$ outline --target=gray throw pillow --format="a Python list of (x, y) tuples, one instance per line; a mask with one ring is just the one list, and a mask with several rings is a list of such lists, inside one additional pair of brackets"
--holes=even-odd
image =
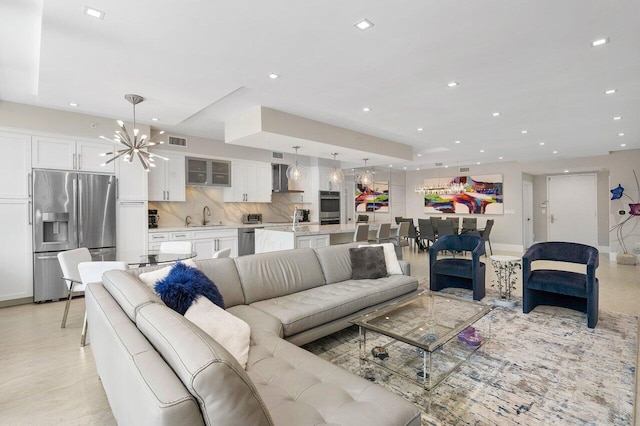
[(379, 246), (375, 247), (350, 248), (350, 254), (352, 269), (352, 279), (375, 279), (385, 277), (387, 276), (387, 271), (383, 247)]

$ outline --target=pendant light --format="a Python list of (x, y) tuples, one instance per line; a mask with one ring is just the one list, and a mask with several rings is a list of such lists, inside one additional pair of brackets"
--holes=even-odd
[(335, 164), (333, 169), (330, 173), (329, 175), (329, 179), (331, 183), (341, 183), (344, 179), (344, 174), (340, 168), (339, 169), (338, 163), (335, 157), (339, 154), (337, 153), (332, 153)]
[(364, 167), (365, 169), (363, 173), (358, 174), (357, 179), (357, 183), (361, 185), (369, 187), (373, 184), (373, 178), (374, 180), (373, 174), (369, 172), (367, 168), (367, 164), (368, 158), (363, 158), (364, 164), (365, 162)]
[(295, 152), (295, 164), (289, 165), (286, 171), (286, 175), (289, 181), (294, 181), (294, 182), (302, 180), (306, 177), (306, 169), (299, 165), (297, 155), (298, 150), (301, 146), (294, 146)]

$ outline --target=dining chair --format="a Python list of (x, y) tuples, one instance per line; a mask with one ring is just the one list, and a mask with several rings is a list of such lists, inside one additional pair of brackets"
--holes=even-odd
[(192, 243), (189, 241), (171, 241), (167, 242), (162, 242), (160, 246), (160, 253), (170, 253), (187, 254), (192, 252)]
[(449, 235), (455, 235), (456, 233), (450, 220), (440, 220), (438, 226), (438, 239)]
[(402, 260), (402, 248), (409, 245), (408, 239), (409, 231), (409, 227), (410, 223), (405, 221), (401, 221), (399, 225), (395, 230), (395, 232), (390, 235), (390, 240), (395, 246), (398, 259)]
[(403, 218), (402, 216), (399, 216), (394, 218), (395, 219), (395, 223), (398, 225), (399, 225)]
[(62, 319), (61, 328), (65, 328), (71, 300), (74, 291), (79, 292), (85, 290), (78, 270), (78, 265), (82, 262), (90, 262), (92, 259), (90, 252), (87, 248), (79, 248), (58, 253), (57, 257), (61, 268), (63, 277), (68, 289), (68, 294)]
[(435, 234), (438, 235), (438, 224), (441, 220), (441, 217), (432, 216), (429, 218), (433, 229)]
[(477, 218), (472, 218), (464, 217), (462, 223), (462, 232), (465, 233), (471, 231), (477, 230)]
[[(102, 277), (105, 272), (111, 270), (125, 270), (129, 268), (126, 262), (114, 261), (90, 261), (86, 262), (82, 262), (78, 264), (78, 268), (83, 292), (87, 284), (97, 282), (102, 282)], [(87, 314), (85, 309), (81, 338), (81, 346), (85, 346), (86, 342), (87, 326)]]
[(358, 223), (354, 232), (354, 236), (353, 241), (355, 242), (368, 241), (369, 225), (365, 223)]
[(401, 218), (399, 223), (408, 223), (408, 229), (407, 234), (405, 238), (407, 239), (407, 244), (408, 246), (410, 241), (417, 244), (418, 240), (418, 234), (412, 218)]
[[(487, 242), (488, 242), (490, 249), (490, 253), (492, 256), (492, 249), (490, 239), (490, 234), (494, 223), (494, 219), (488, 219), (486, 223), (485, 229), (479, 231), (480, 235), (486, 243)], [(485, 255), (486, 257), (486, 252)]]
[(357, 217), (357, 223), (368, 223), (369, 219), (369, 215), (363, 214), (359, 214)]
[(230, 248), (227, 248), (213, 252), (212, 258), (226, 258), (230, 257), (231, 250)]
[[(419, 239), (420, 237), (421, 247), (423, 250), (429, 248), (431, 243), (435, 243), (436, 239), (435, 233), (430, 219), (418, 219)], [(424, 247), (424, 240), (428, 241), (426, 247)]]
[(454, 234), (459, 234), (460, 226), (459, 227), (460, 222), (458, 217), (449, 217), (445, 219), (450, 222), (454, 231)]
[(390, 231), (391, 223), (381, 223), (378, 229), (376, 234), (376, 238), (372, 240), (368, 240), (371, 242), (382, 243), (388, 243), (390, 240)]

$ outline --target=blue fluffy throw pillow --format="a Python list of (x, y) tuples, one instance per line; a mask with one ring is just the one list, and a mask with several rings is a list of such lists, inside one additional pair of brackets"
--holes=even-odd
[(178, 262), (172, 268), (167, 277), (157, 282), (155, 286), (155, 291), (159, 294), (162, 301), (168, 306), (183, 315), (197, 298), (202, 295), (221, 308), (225, 309), (223, 298), (215, 284), (201, 271), (197, 269)]

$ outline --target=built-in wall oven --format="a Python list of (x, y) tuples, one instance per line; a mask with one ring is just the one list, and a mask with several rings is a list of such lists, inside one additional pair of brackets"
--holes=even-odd
[(340, 191), (319, 191), (319, 215), (320, 225), (336, 224), (340, 224)]

